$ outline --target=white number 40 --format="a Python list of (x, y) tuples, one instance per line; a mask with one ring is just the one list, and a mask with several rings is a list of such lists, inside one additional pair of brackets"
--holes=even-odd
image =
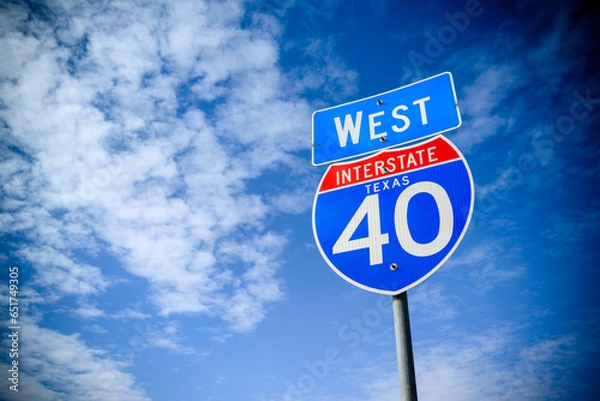
[[(396, 236), (401, 247), (411, 255), (423, 257), (432, 255), (442, 250), (450, 241), (454, 226), (453, 212), (450, 200), (444, 188), (434, 182), (424, 181), (413, 184), (402, 191), (396, 202), (394, 214), (394, 221)], [(369, 257), (370, 265), (383, 264), (383, 245), (389, 244), (389, 235), (381, 232), (381, 223), (378, 193), (366, 197), (357, 210), (333, 246), (333, 254), (337, 254), (362, 249), (369, 249)], [(429, 243), (419, 243), (414, 240), (408, 226), (408, 205), (413, 196), (420, 193), (428, 193), (434, 198), (439, 214), (439, 229), (435, 238)], [(366, 238), (351, 239), (358, 227), (366, 216), (368, 232)]]

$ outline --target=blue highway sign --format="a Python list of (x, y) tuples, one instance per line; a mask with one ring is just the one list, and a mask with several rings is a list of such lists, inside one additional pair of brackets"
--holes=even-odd
[(387, 148), (416, 141), (457, 128), (462, 124), (451, 72), (445, 72), (418, 82), (383, 93), (340, 105), (314, 112), (312, 119), (312, 164), (317, 166), (374, 152)]
[(474, 189), (472, 175), (464, 157), (446, 137), (440, 136), (409, 147), (386, 150), (359, 160), (330, 165), (323, 176), (316, 193), (313, 208), (313, 232), (320, 252), (331, 268), (344, 279), (361, 288), (378, 293), (396, 295), (413, 287), (434, 273), (452, 254), (465, 234), (471, 218), (474, 202)]

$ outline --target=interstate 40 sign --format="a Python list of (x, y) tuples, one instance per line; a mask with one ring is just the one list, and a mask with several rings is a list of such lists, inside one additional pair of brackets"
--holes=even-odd
[(472, 215), (474, 200), (474, 187), (471, 173), (464, 157), (450, 141), (441, 135), (410, 147), (390, 149), (359, 160), (329, 165), (318, 187), (313, 206), (313, 231), (320, 252), (331, 268), (344, 279), (361, 288), (378, 293), (396, 295), (413, 287), (435, 272), (452, 254), (465, 234)]

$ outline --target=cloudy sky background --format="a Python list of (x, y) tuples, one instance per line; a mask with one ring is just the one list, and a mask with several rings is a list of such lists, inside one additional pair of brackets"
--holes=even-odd
[(453, 73), (464, 125), (447, 135), (466, 156), (476, 184), (476, 205), (470, 229), (449, 263), (409, 293), (419, 395), (421, 400), (598, 400), (600, 317), (598, 249), (600, 220), (598, 138), (600, 107), (598, 7), (591, 2), (471, 1), (413, 3), (384, 1), (129, 1), (0, 1), (0, 146), (2, 301), (8, 301), (8, 268), (19, 266), (20, 393), (10, 392), (6, 381), (9, 341), (3, 338), (1, 396), (9, 400), (312, 400), (371, 401), (399, 399), (390, 297), (365, 292), (346, 283), (324, 263), (313, 242), (311, 224), (312, 198), (324, 168), (310, 166), (312, 111), (386, 91), (444, 71)]

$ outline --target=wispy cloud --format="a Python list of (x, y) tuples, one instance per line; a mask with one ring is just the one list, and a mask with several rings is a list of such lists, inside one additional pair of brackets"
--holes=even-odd
[[(324, 84), (333, 94), (352, 92), (357, 75), (335, 57), (331, 43), (317, 48), (300, 49), (319, 66), (311, 70), (285, 72), (279, 64), (281, 23), (259, 11), (246, 15), (245, 2), (156, 2), (113, 4), (50, 3), (36, 8), (18, 4), (4, 5), (0, 17), (0, 132), (0, 181), (3, 211), (0, 215), (2, 233), (18, 238), (11, 256), (32, 267), (29, 313), (40, 318), (23, 330), (22, 380), (29, 383), (23, 399), (104, 399), (147, 400), (124, 363), (145, 350), (159, 348), (178, 355), (203, 356), (207, 351), (188, 346), (189, 340), (180, 328), (176, 315), (200, 314), (215, 319), (220, 340), (253, 330), (265, 317), (271, 305), (286, 297), (278, 273), (287, 239), (285, 234), (268, 231), (264, 226), (273, 213), (299, 213), (311, 207), (306, 188), (313, 184), (298, 156), (310, 149), (309, 124), (312, 107), (301, 95)], [(133, 320), (132, 338), (109, 354), (102, 349), (89, 347), (78, 334), (68, 335), (42, 327), (42, 304), (53, 301), (55, 311), (85, 320), (87, 335), (107, 333), (107, 320)], [(110, 297), (129, 273), (147, 285), (147, 298), (109, 307), (101, 299)], [(266, 197), (248, 188), (266, 173), (300, 177), (284, 181)], [(277, 13), (284, 13), (291, 4), (285, 3)], [(164, 324), (149, 321), (151, 316)], [(300, 74), (308, 78), (295, 81)]]
[(457, 255), (446, 264), (445, 271), (451, 270), (454, 275), (456, 269), (466, 269), (461, 275), (467, 276), (472, 284), (475, 291), (480, 294), (507, 283), (512, 280), (520, 278), (527, 274), (527, 269), (524, 263), (521, 259), (521, 250), (519, 246), (509, 245), (504, 240), (490, 240), (486, 242), (484, 240), (480, 245), (472, 246), (466, 253)]
[(152, 317), (152, 315), (128, 308), (110, 313), (98, 308), (97, 306), (91, 303), (85, 303), (72, 311), (75, 314), (84, 319), (97, 319), (102, 318), (119, 320), (128, 319), (144, 320)]
[(100, 268), (84, 263), (79, 263), (75, 261), (65, 253), (61, 252), (50, 246), (46, 245), (40, 247), (24, 245), (18, 253), (25, 260), (33, 261), (45, 267), (39, 270), (39, 274), (35, 276), (34, 281), (38, 284), (44, 287), (52, 287), (58, 290), (60, 293), (72, 295), (87, 295), (97, 293), (106, 289), (110, 282), (101, 272)]
[(349, 68), (346, 64), (335, 52), (336, 44), (336, 38), (332, 38), (313, 37), (306, 43), (296, 43), (294, 47), (303, 52), (305, 58), (310, 61), (301, 67), (297, 67), (291, 71), (294, 78), (294, 85), (300, 89), (307, 90), (314, 90), (318, 89), (324, 92), (325, 103), (323, 100), (317, 100), (315, 106), (317, 108), (328, 107), (336, 103), (349, 101), (351, 96), (357, 92), (358, 88), (359, 74), (355, 71)]
[[(569, 335), (530, 340), (523, 337), (523, 333), (507, 324), (500, 324), (478, 333), (455, 332), (431, 341), (415, 343), (415, 361), (419, 399), (424, 401), (450, 399), (459, 401), (476, 400), (531, 400), (544, 399), (553, 400), (568, 399), (568, 391), (576, 388), (576, 382), (571, 385), (561, 372), (574, 368), (585, 358), (577, 349), (575, 337)], [(395, 356), (388, 352), (380, 357), (369, 353), (368, 359), (352, 360), (351, 364), (361, 367), (351, 369), (339, 368), (344, 374), (332, 374), (328, 377), (327, 386), (321, 386), (314, 393), (300, 394), (299, 400), (309, 399), (354, 401), (358, 400), (379, 401), (397, 399), (400, 395), (400, 386)], [(352, 389), (352, 395), (333, 394), (330, 390), (340, 385)]]
[[(40, 327), (34, 321), (24, 320), (21, 332), (19, 366), (27, 366), (26, 372), (21, 371), (21, 385), (19, 389), (19, 398), (26, 400), (63, 400), (67, 393), (71, 399), (90, 400), (100, 399), (107, 400), (150, 400), (136, 383), (132, 374), (126, 372), (127, 365), (110, 357), (104, 350), (88, 347), (78, 335), (65, 335), (58, 332)], [(6, 399), (13, 399), (14, 394), (9, 391), (7, 386), (1, 386), (0, 393)], [(1, 368), (6, 373), (6, 365)]]
[(80, 317), (84, 319), (96, 318), (105, 316), (105, 312), (93, 306), (89, 305), (85, 305), (74, 310), (73, 312)]
[[(281, 190), (268, 200), (246, 191), (247, 180), (258, 178), (263, 172), (297, 164), (295, 152), (309, 149), (310, 139), (297, 133), (308, 130), (311, 108), (298, 95), (311, 86), (293, 84), (278, 65), (280, 24), (271, 17), (255, 13), (246, 29), (240, 28), (244, 13), (243, 2), (178, 2), (120, 6), (55, 4), (46, 6), (44, 20), (38, 12), (23, 6), (10, 6), (5, 14), (0, 45), (5, 56), (0, 62), (3, 128), (2, 182), (6, 212), (1, 216), (4, 230), (25, 236), (30, 244), (18, 249), (18, 255), (37, 269), (33, 279), (40, 289), (52, 287), (60, 295), (90, 296), (111, 290), (114, 280), (82, 255), (112, 254), (129, 273), (147, 280), (155, 307), (160, 314), (199, 313), (221, 316), (235, 331), (249, 331), (263, 319), (266, 305), (282, 298), (277, 263), (285, 237), (263, 232), (263, 223), (272, 211), (296, 212), (308, 206), (295, 207)], [(104, 315), (96, 306), (77, 309), (78, 314), (90, 318)], [(336, 80), (345, 71), (340, 65), (319, 77)], [(235, 265), (230, 264), (232, 250), (246, 253)]]
[(504, 116), (498, 113), (499, 108), (512, 91), (517, 89), (521, 83), (519, 78), (522, 74), (518, 65), (501, 64), (496, 66), (489, 66), (489, 61), (481, 62), (483, 69), (475, 79), (473, 83), (465, 87), (459, 103), (465, 122), (464, 127), (452, 137), (460, 149), (467, 153), (471, 151), (472, 147), (510, 127), (515, 116)]
[(198, 350), (184, 345), (184, 337), (180, 332), (180, 325), (175, 321), (166, 321), (160, 326), (149, 322), (143, 323), (134, 323), (133, 328), (135, 333), (130, 342), (128, 351), (135, 352), (142, 352), (151, 348), (160, 348), (165, 349), (179, 355), (202, 355), (205, 351)]
[(440, 284), (435, 284), (425, 283), (411, 291), (410, 301), (413, 309), (426, 321), (435, 321), (449, 319), (453, 318), (458, 313), (451, 300), (447, 297), (444, 286)]

